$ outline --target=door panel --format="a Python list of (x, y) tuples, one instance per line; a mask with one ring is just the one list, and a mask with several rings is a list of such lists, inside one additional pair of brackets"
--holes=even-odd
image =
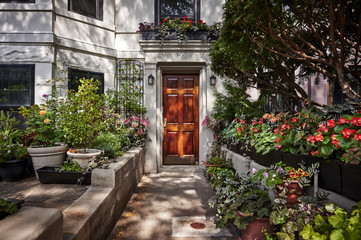
[(198, 160), (199, 146), (198, 142), (199, 136), (198, 121), (198, 107), (199, 76), (195, 75), (163, 75), (163, 105), (165, 122), (164, 129), (163, 156), (163, 164), (167, 165), (174, 164), (189, 164), (194, 165)]

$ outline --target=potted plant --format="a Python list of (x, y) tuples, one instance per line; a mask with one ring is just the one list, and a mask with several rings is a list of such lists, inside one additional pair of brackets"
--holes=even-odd
[(272, 208), (273, 208), (267, 190), (255, 188), (248, 192), (242, 195), (238, 196), (236, 201), (229, 207), (237, 210), (237, 214), (234, 220), (234, 224), (241, 230), (241, 234), (243, 239), (266, 239), (265, 232), (268, 234), (272, 234), (274, 230), (269, 218)]
[(18, 208), (15, 204), (9, 202), (1, 198), (0, 199), (0, 220), (6, 217), (7, 216), (15, 213), (18, 212), (19, 209)]
[(58, 166), (62, 165), (65, 159), (65, 154), (68, 148), (67, 144), (63, 144), (63, 137), (64, 135), (62, 131), (58, 126), (59, 114), (59, 103), (55, 95), (49, 95), (45, 94), (41, 96), (45, 99), (43, 104), (30, 106), (31, 107), (20, 107), (19, 111), (26, 120), (26, 135), (23, 137), (27, 140), (26, 144), (30, 146), (28, 149), (29, 155), (31, 156), (36, 176), (38, 178), (36, 171), (38, 169), (45, 166)]
[(79, 87), (77, 92), (72, 91), (68, 93), (68, 96), (61, 101), (60, 108), (60, 112), (58, 124), (59, 128), (63, 130), (65, 139), (73, 148), (66, 153), (70, 157), (81, 166), (87, 166), (89, 161), (93, 158), (101, 155), (103, 151), (96, 149), (92, 149), (97, 136), (106, 126), (102, 117), (101, 107), (103, 106), (103, 100), (99, 94), (98, 95), (99, 82), (92, 79), (84, 79), (80, 79), (81, 84)]
[(209, 26), (202, 20), (195, 22), (187, 16), (181, 18), (177, 18), (171, 19), (169, 16), (160, 21), (158, 25), (151, 23), (144, 22), (139, 24), (139, 32), (142, 32), (142, 40), (154, 40), (158, 39), (162, 41), (167, 40), (177, 40), (181, 43), (185, 43), (189, 40), (216, 40), (219, 36), (221, 27), (220, 23), (216, 23), (210, 26)]
[(261, 169), (257, 172), (254, 168), (252, 171), (255, 177), (255, 180), (263, 181), (264, 179), (266, 186), (275, 191), (277, 197), (277, 201), (281, 202), (289, 206), (293, 205), (298, 203), (298, 198), (304, 194), (304, 188), (309, 185), (310, 181), (310, 177), (316, 172), (317, 164), (310, 167), (306, 169), (305, 165), (300, 167), (303, 167), (297, 169), (287, 166), (282, 162), (277, 163), (269, 168), (265, 169)]
[(5, 181), (15, 181), (19, 180), (23, 178), (26, 172), (26, 164), (28, 156), (27, 149), (24, 145), (21, 138), (23, 134), (21, 130), (17, 129), (16, 125), (20, 123), (14, 118), (11, 118), (9, 112), (5, 115), (2, 110), (0, 113), (0, 174)]

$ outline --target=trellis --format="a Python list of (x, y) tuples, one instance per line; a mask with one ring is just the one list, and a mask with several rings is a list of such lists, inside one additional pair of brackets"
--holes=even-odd
[(140, 61), (131, 59), (126, 59), (117, 62), (117, 67), (116, 88), (117, 92), (121, 92), (126, 93), (130, 97), (125, 98), (121, 104), (123, 104), (122, 112), (127, 116), (129, 116), (133, 114), (137, 114), (142, 115), (142, 112), (137, 112), (138, 110), (133, 108), (134, 105), (144, 106), (144, 63)]

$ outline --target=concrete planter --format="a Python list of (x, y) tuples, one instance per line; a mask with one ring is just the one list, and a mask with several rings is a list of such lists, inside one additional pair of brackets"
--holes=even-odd
[[(91, 172), (87, 172), (86, 174), (81, 173), (83, 172), (65, 171), (61, 172), (55, 171), (55, 167), (44, 167), (42, 168), (37, 170), (38, 176), (39, 174), (39, 179), (40, 183), (45, 184), (53, 183), (56, 184), (73, 184), (90, 185), (91, 183)], [(78, 179), (82, 178), (83, 177), (82, 181), (78, 183)]]
[(94, 157), (97, 157), (102, 155), (102, 151), (97, 149), (87, 149), (86, 151), (83, 149), (78, 149), (76, 153), (68, 151), (67, 153), (68, 157), (72, 157), (72, 161), (76, 162), (82, 167), (86, 167), (91, 159)]
[(52, 166), (56, 167), (61, 166), (64, 162), (66, 155), (65, 156), (67, 149), (68, 151), (68, 147), (67, 143), (62, 145), (51, 147), (39, 147), (41, 148), (32, 147), (28, 148), (29, 155), (32, 157), (33, 164), (35, 172), (37, 179), (39, 179), (36, 170), (43, 167), (48, 166)]

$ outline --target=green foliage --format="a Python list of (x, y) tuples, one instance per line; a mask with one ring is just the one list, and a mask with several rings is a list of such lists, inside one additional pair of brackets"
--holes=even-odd
[(280, 240), (298, 239), (299, 234), (304, 228), (308, 224), (313, 225), (316, 221), (316, 224), (319, 220), (317, 216), (327, 216), (334, 207), (334, 205), (329, 203), (325, 204), (325, 196), (322, 196), (322, 198), (306, 197), (299, 197), (301, 203), (288, 208), (286, 205), (282, 204), (275, 205), (275, 209), (271, 212), (270, 217), (270, 222), (278, 228), (280, 229), (275, 234)]
[(4, 200), (5, 199), (0, 198), (0, 214), (2, 213), (9, 214), (13, 214), (17, 212), (19, 211), (17, 210), (19, 210), (17, 206)]
[(59, 114), (59, 110), (60, 106), (55, 94), (51, 95), (44, 94), (43, 97), (44, 103), (39, 105), (35, 105), (28, 107), (21, 106), (18, 110), (23, 116), (26, 121), (25, 123), (27, 127), (26, 129), (26, 133), (29, 137), (29, 141), (31, 146), (52, 147), (58, 142), (62, 142), (64, 134), (61, 128), (58, 127), (58, 122), (60, 118)]
[(130, 141), (126, 138), (124, 138), (124, 134), (120, 133), (119, 136), (113, 133), (107, 132), (109, 133), (100, 133), (96, 138), (96, 140), (94, 146), (97, 150), (98, 149), (104, 150), (104, 156), (105, 156), (109, 158), (114, 158), (120, 156), (124, 154), (122, 150), (124, 146), (122, 144), (122, 139), (126, 141)]
[(300, 234), (304, 240), (310, 240), (314, 239), (335, 240), (355, 240), (360, 239), (361, 233), (361, 202), (359, 202), (356, 208), (352, 211), (350, 215), (343, 209), (339, 208), (333, 209), (329, 212), (333, 215), (322, 216), (324, 215), (317, 215), (314, 225), (308, 224), (305, 226)]
[(64, 162), (64, 163), (61, 167), (55, 168), (55, 172), (56, 171), (61, 173), (62, 172), (82, 172), (85, 170), (76, 162)]
[(65, 138), (72, 146), (85, 149), (92, 147), (96, 138), (97, 134), (105, 128), (105, 124), (103, 121), (102, 114), (100, 110), (103, 105), (103, 99), (97, 94), (99, 82), (92, 79), (80, 79), (81, 84), (79, 87), (78, 92), (69, 92), (67, 98), (63, 99), (60, 105), (60, 113), (58, 127), (63, 130), (65, 134)]
[(0, 113), (0, 163), (9, 160), (17, 160), (27, 158), (28, 155), (26, 146), (24, 146), (24, 142), (22, 138), (25, 133), (21, 130), (17, 129), (16, 126), (19, 122), (15, 118), (11, 118), (9, 113), (5, 114), (2, 110)]
[(242, 118), (246, 120), (250, 120), (258, 116), (263, 115), (263, 111), (261, 110), (259, 101), (253, 102), (250, 100), (250, 96), (247, 92), (247, 89), (241, 86), (235, 81), (227, 80), (222, 83), (224, 90), (223, 92), (216, 92), (215, 94), (216, 98), (213, 110), (211, 115), (213, 119), (220, 119), (222, 122), (230, 124), (236, 116)]

